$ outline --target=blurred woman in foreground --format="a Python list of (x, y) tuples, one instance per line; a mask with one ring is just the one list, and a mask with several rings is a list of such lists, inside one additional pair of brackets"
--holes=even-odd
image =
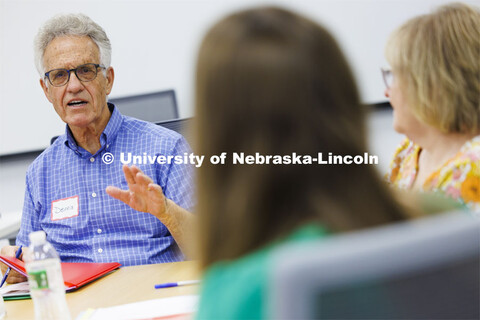
[(343, 232), (376, 226), (403, 219), (403, 214), (375, 173), (375, 169), (368, 165), (280, 165), (232, 165), (233, 152), (248, 155), (290, 155), (294, 153), (316, 157), (320, 151), (325, 157), (330, 152), (335, 155), (362, 155), (367, 149), (365, 141), (364, 115), (351, 71), (336, 42), (328, 31), (312, 21), (288, 11), (276, 8), (264, 8), (244, 11), (230, 16), (215, 25), (207, 34), (199, 52), (196, 83), (196, 115), (198, 122), (198, 153), (209, 157), (227, 152), (227, 160), (225, 165), (204, 164), (199, 170), (198, 197), (198, 214), (201, 262), (206, 271), (202, 287), (198, 319), (253, 319), (268, 318), (265, 308), (270, 253), (275, 247), (286, 243), (319, 239), (330, 233)]
[(382, 70), (387, 88), (384, 94), (389, 98), (394, 111), (394, 130), (408, 136), (396, 152), (387, 177), (392, 184), (400, 188), (442, 193), (465, 204), (469, 208), (476, 211), (480, 210), (480, 10), (458, 3), (442, 6), (432, 13), (411, 19), (393, 33), (386, 47), (386, 57), (391, 66), (391, 70)]

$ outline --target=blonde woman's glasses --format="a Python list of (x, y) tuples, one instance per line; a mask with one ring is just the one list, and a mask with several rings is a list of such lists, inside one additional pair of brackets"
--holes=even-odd
[(392, 86), (394, 79), (394, 75), (390, 68), (381, 68), (382, 76), (387, 89), (388, 89)]

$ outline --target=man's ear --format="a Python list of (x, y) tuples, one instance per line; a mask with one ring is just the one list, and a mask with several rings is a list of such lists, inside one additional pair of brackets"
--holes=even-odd
[(47, 85), (43, 79), (40, 79), (39, 81), (42, 88), (46, 97), (50, 103), (53, 103), (51, 97), (50, 99), (49, 91), (50, 93), (49, 89), (50, 89)]
[(114, 81), (114, 71), (113, 67), (109, 67), (106, 71), (106, 82), (107, 80), (106, 89), (106, 95), (109, 95), (112, 89)]

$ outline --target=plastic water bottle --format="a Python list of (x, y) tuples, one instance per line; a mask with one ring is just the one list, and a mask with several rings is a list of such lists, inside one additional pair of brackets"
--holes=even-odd
[(36, 320), (70, 320), (71, 318), (66, 301), (65, 292), (65, 287), (58, 254), (51, 244), (46, 239), (46, 235), (44, 231), (30, 232), (30, 243), (29, 251), (25, 256), (26, 267), (30, 289), (30, 293), (34, 303), (35, 317)]

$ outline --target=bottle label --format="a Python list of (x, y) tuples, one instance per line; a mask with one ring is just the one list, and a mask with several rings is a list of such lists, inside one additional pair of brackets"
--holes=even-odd
[(31, 289), (34, 290), (47, 289), (49, 288), (48, 283), (48, 279), (46, 270), (37, 270), (39, 271), (34, 271), (29, 273), (29, 275), (32, 281), (30, 283)]

